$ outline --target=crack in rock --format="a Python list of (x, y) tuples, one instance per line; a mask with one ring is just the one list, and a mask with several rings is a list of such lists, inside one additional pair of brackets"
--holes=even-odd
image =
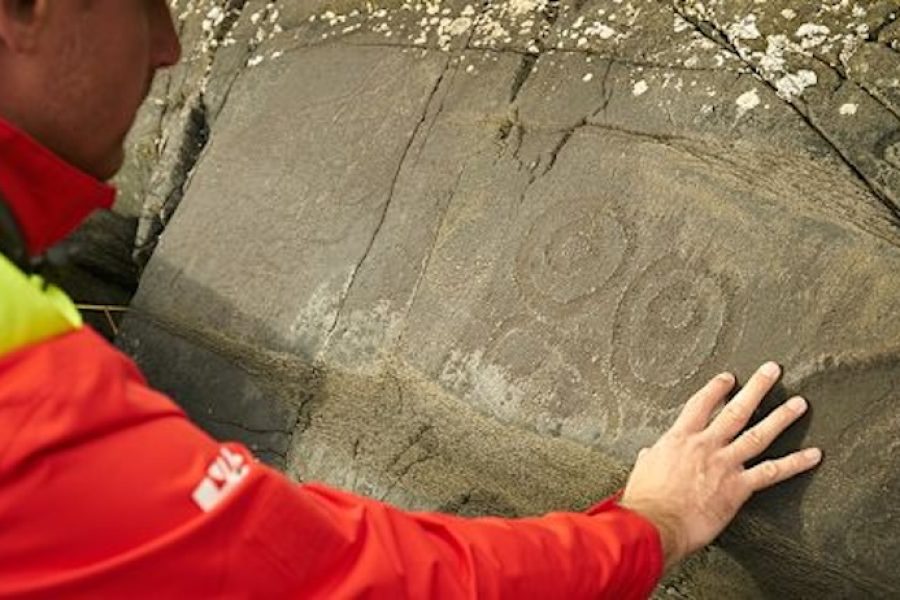
[[(828, 145), (862, 185), (887, 209), (895, 225), (900, 226), (900, 208), (889, 198), (887, 194), (867, 173), (857, 166), (840, 146), (795, 100), (783, 98), (779, 95), (783, 102), (797, 115)], [(696, 31), (721, 47), (739, 60), (762, 82), (778, 95), (779, 89), (756, 64), (748, 59), (721, 28), (713, 22), (704, 20), (679, 6), (679, 0), (675, 0), (669, 5), (674, 13), (692, 26)]]
[(363, 265), (367, 260), (372, 249), (386, 220), (402, 171), (412, 147), (427, 119), (432, 104), (450, 67), (448, 59), (441, 73), (438, 77), (427, 99), (421, 116), (407, 142), (403, 150), (397, 167), (392, 178), (387, 197), (374, 230), (361, 257), (353, 267), (344, 290), (338, 303), (333, 322), (328, 328), (325, 337), (325, 346), (334, 333), (343, 311), (344, 306), (350, 294), (356, 279)]

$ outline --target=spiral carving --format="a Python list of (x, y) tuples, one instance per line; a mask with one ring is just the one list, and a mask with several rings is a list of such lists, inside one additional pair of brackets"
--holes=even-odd
[[(736, 296), (736, 289), (726, 276), (713, 273), (704, 267), (697, 267), (674, 255), (667, 255), (643, 269), (627, 288), (619, 304), (613, 328), (612, 361), (612, 376), (630, 392), (649, 392), (672, 388), (691, 379), (713, 361), (723, 350), (724, 341), (732, 336), (732, 305)], [(673, 403), (684, 400), (673, 396)]]
[(625, 221), (610, 207), (584, 201), (582, 206), (563, 205), (551, 207), (535, 221), (518, 254), (516, 262), (516, 278), (524, 298), (531, 308), (542, 314), (565, 316), (577, 312), (621, 272), (633, 250), (633, 237)]

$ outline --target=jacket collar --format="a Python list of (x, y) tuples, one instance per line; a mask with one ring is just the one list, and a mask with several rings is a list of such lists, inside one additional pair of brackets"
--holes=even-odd
[(38, 256), (68, 235), (95, 209), (112, 207), (115, 197), (115, 189), (73, 167), (52, 153), (26, 134), (0, 118), (0, 193), (20, 228), (29, 256)]

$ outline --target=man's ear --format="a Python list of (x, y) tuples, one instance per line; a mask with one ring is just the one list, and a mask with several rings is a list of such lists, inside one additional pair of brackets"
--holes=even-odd
[(35, 46), (39, 34), (47, 20), (47, 14), (51, 3), (59, 0), (0, 0), (0, 42), (10, 50), (18, 52), (27, 52)]

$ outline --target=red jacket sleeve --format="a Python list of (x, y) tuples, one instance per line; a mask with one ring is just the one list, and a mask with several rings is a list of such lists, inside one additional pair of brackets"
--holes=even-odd
[(290, 533), (287, 540), (275, 530), (268, 543), (278, 545), (285, 556), (291, 556), (291, 547), (299, 554), (293, 564), (303, 563), (302, 596), (328, 598), (554, 598), (647, 598), (653, 590), (662, 571), (662, 555), (658, 533), (648, 521), (608, 500), (586, 513), (554, 513), (538, 518), (517, 519), (485, 518), (469, 519), (441, 514), (404, 512), (387, 505), (317, 485), (304, 485), (281, 500), (297, 507), (283, 524)]

